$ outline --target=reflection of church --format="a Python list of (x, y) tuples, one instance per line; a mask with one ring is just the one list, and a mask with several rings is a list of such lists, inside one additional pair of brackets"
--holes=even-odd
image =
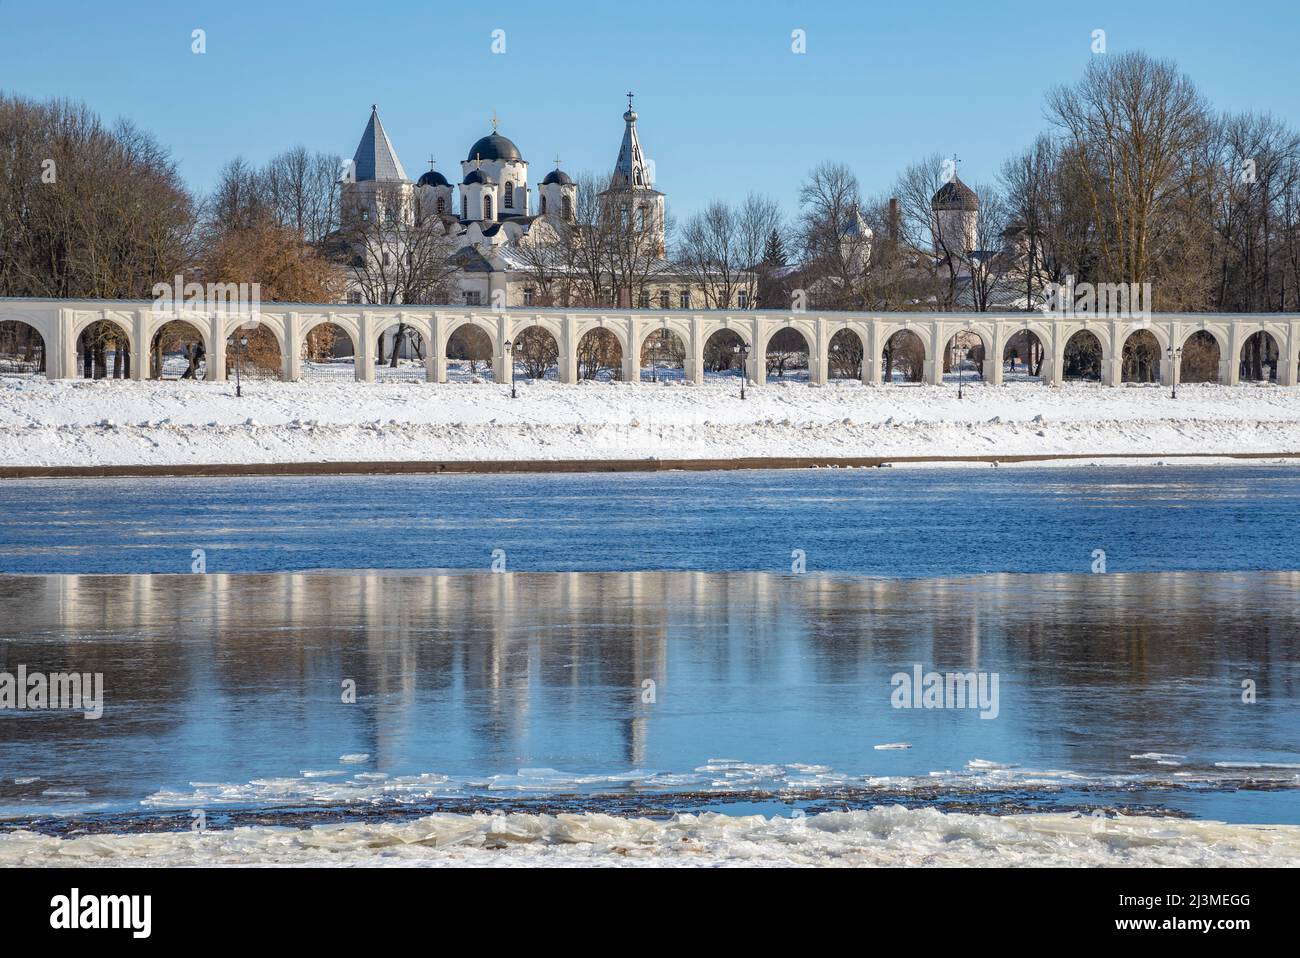
[[(461, 164), (460, 183), (454, 184), (433, 166), (413, 182), (408, 178), (380, 119), (374, 106), (343, 187), (343, 205), (358, 204), (378, 220), (382, 216), (437, 217), (457, 249), (454, 304), (512, 307), (539, 305), (536, 279), (542, 258), (537, 249), (557, 237), (555, 226), (580, 218), (578, 186), (559, 163), (532, 188), (529, 182), (529, 164), (515, 143), (498, 131), (494, 114), (492, 132), (474, 142)], [(645, 159), (629, 94), (622, 141), (612, 175), (598, 199), (601, 204), (617, 204), (623, 222), (634, 225), (655, 262), (645, 291), (639, 294), (637, 306), (680, 309), (691, 307), (689, 282), (673, 273), (665, 258), (665, 195), (654, 188), (653, 165)], [(400, 196), (400, 214), (382, 210), (386, 197)], [(348, 295), (349, 303), (365, 301), (356, 285)]]

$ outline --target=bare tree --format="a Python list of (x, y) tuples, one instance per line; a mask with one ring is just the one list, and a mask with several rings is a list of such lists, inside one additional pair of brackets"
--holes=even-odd
[(1081, 81), (1071, 87), (1059, 86), (1047, 97), (1048, 117), (1067, 137), (1072, 147), (1067, 156), (1074, 163), (1087, 199), (1098, 259), (1099, 280), (1136, 284), (1160, 278), (1160, 253), (1187, 239), (1179, 236), (1179, 224), (1187, 221), (1179, 212), (1188, 189), (1195, 190), (1208, 171), (1196, 168), (1195, 159), (1210, 132), (1210, 117), (1202, 96), (1171, 61), (1155, 59), (1138, 51), (1092, 58)]
[(815, 167), (801, 187), (799, 197), (801, 212), (798, 230), (806, 286), (818, 288), (818, 300), (828, 308), (849, 309), (867, 308), (868, 302), (866, 287), (872, 250), (871, 234), (867, 231), (859, 182), (849, 168), (843, 164), (827, 162)]
[(687, 222), (676, 248), (676, 264), (703, 293), (705, 305), (709, 308), (733, 308), (739, 305), (743, 293), (746, 305), (752, 308), (758, 304), (760, 272), (770, 237), (775, 234), (779, 237), (783, 226), (779, 206), (774, 199), (751, 193), (738, 208), (722, 202), (715, 202)]
[(342, 226), (338, 236), (348, 258), (347, 270), (366, 302), (377, 304), (433, 304), (446, 302), (450, 294), (450, 280), (458, 268), (452, 259), (454, 246), (442, 221), (435, 217), (422, 219), (415, 214), (414, 201), (400, 184), (384, 184), (377, 189), (374, 206), (363, 200), (346, 205), (342, 214)]

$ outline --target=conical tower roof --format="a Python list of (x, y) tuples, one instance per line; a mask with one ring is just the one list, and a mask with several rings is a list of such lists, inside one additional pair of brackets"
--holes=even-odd
[(649, 188), (653, 187), (645, 161), (636, 126), (637, 115), (632, 106), (633, 94), (628, 93), (628, 109), (623, 115), (625, 122), (625, 129), (614, 171), (610, 183), (610, 189)]
[(403, 168), (380, 120), (376, 106), (372, 105), (370, 118), (353, 158), (355, 180), (360, 181), (406, 181), (407, 177)]

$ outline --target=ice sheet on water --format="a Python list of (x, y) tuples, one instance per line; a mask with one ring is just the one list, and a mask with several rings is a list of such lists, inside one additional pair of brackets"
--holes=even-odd
[(846, 773), (825, 765), (805, 763), (755, 763), (734, 759), (713, 759), (690, 771), (629, 770), (613, 772), (584, 772), (546, 768), (522, 768), (513, 773), (460, 777), (433, 772), (399, 775), (375, 771), (307, 771), (298, 777), (258, 778), (244, 784), (190, 782), (191, 791), (161, 790), (141, 802), (146, 807), (175, 808), (222, 804), (270, 807), (289, 804), (411, 804), (435, 799), (511, 793), (526, 797), (569, 793), (593, 796), (617, 793), (764, 792), (776, 795), (844, 787), (893, 794), (940, 789), (967, 792), (995, 792), (1013, 788), (1032, 788), (1050, 791), (1081, 787), (1119, 788), (1154, 787), (1236, 787), (1246, 782), (1300, 788), (1300, 766), (1284, 763), (1252, 762), (1219, 762), (1191, 768), (1164, 760), (1143, 760), (1142, 770), (1102, 773), (1063, 769), (1021, 767), (1014, 763), (972, 758), (962, 769), (935, 770), (922, 774)]
[(1257, 826), (1139, 816), (1098, 817), (1062, 814), (996, 816), (883, 806), (863, 811), (831, 812), (800, 818), (682, 814), (665, 821), (594, 814), (429, 815), (409, 822), (331, 825), (302, 829), (260, 826), (222, 830), (83, 835), (66, 839), (22, 831), (0, 835), (0, 867), (93, 863), (97, 866), (240, 863), (260, 864), (481, 866), (596, 865), (718, 866), (731, 863), (836, 866), (890, 866), (917, 864), (936, 866), (1060, 865), (1083, 866), (1300, 866), (1300, 826)]

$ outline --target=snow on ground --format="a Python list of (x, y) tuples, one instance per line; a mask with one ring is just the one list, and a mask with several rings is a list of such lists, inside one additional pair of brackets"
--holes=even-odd
[(1105, 866), (1294, 867), (1300, 864), (1300, 826), (1241, 825), (1156, 817), (1107, 817), (1059, 814), (995, 816), (884, 806), (865, 811), (831, 812), (799, 818), (683, 814), (666, 821), (585, 814), (432, 815), (406, 823), (325, 825), (304, 829), (259, 826), (222, 830), (50, 837), (28, 832), (0, 833), (0, 866), (282, 865), (445, 866), (992, 866)]
[(955, 382), (939, 386), (894, 384), (870, 387), (846, 380), (820, 386), (786, 381), (750, 388), (742, 403), (737, 378), (723, 375), (698, 386), (675, 381), (653, 383), (585, 382), (574, 385), (520, 380), (513, 401), (505, 384), (465, 381), (431, 384), (414, 379), (366, 384), (337, 378), (299, 382), (245, 381), (240, 399), (232, 382), (0, 379), (0, 465), (35, 466), (427, 460), (594, 459), (1112, 454), (1145, 455), (1300, 452), (1300, 390), (1264, 385), (1182, 385), (1176, 400), (1160, 385), (1103, 386), (1076, 382), (1054, 389), (1030, 380), (993, 387), (968, 382), (959, 401)]

